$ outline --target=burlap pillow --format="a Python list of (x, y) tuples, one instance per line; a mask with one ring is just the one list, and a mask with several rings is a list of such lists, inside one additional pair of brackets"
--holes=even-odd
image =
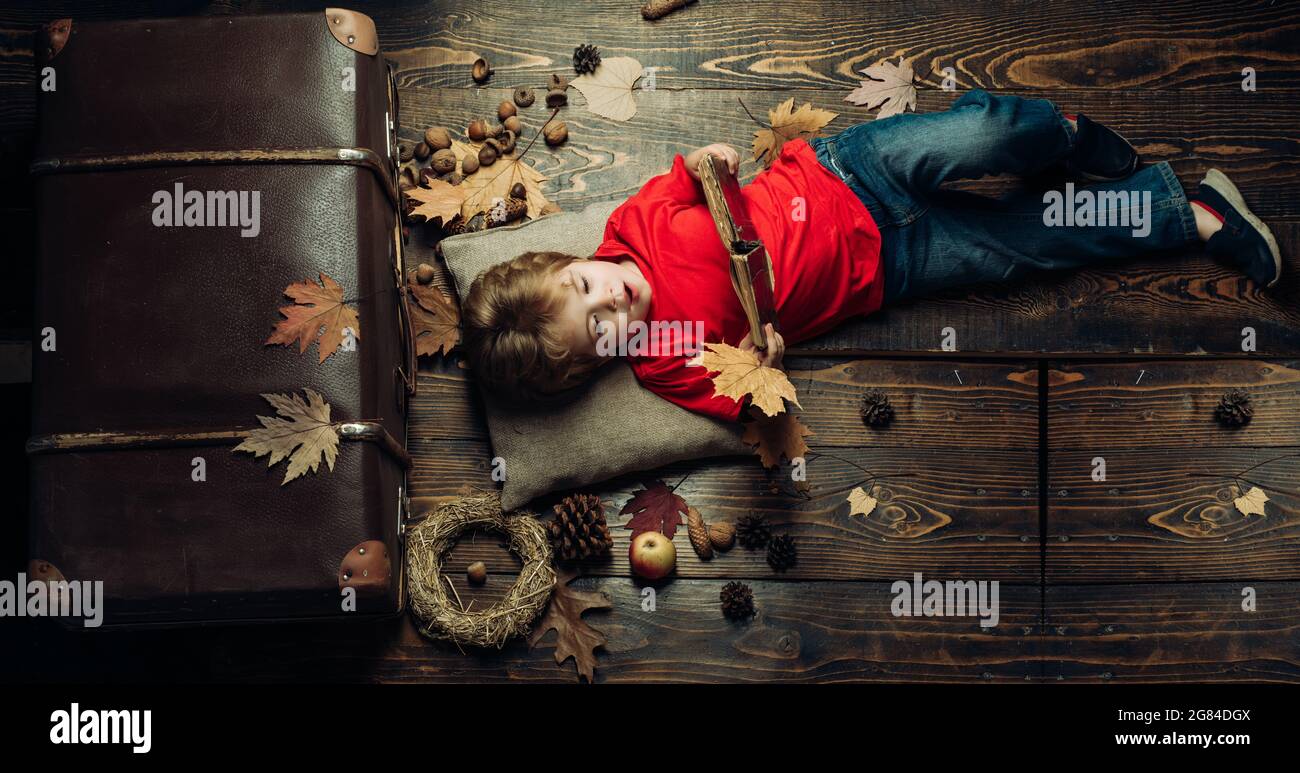
[[(489, 433), (495, 454), (505, 460), (505, 480), (500, 499), (505, 510), (521, 507), (536, 497), (558, 489), (579, 488), (629, 472), (647, 470), (685, 459), (745, 453), (739, 423), (725, 423), (682, 409), (640, 386), (628, 365), (620, 362), (602, 367), (576, 401), (543, 412), (501, 403), (483, 391)], [(620, 202), (594, 203), (582, 211), (557, 213), (518, 225), (447, 237), (440, 244), (460, 297), (467, 295), (473, 280), (488, 267), (528, 251), (559, 251), (581, 256), (590, 256), (601, 243), (607, 219)], [(630, 426), (638, 428), (635, 434), (619, 430)]]

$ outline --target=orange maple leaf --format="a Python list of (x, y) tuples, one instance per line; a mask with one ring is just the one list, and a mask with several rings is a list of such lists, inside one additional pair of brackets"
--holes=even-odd
[(264, 345), (279, 344), (288, 346), (298, 341), (300, 354), (306, 350), (312, 341), (318, 339), (319, 362), (322, 363), (339, 348), (343, 340), (345, 328), (350, 328), (354, 339), (360, 339), (359, 318), (356, 310), (345, 305), (343, 287), (327, 275), (320, 273), (321, 286), (309, 280), (292, 284), (284, 290), (284, 295), (294, 300), (294, 305), (281, 307), (279, 311), (286, 318), (280, 321)]
[(810, 449), (803, 438), (814, 434), (793, 415), (787, 412), (773, 417), (762, 415), (755, 416), (749, 423), (742, 439), (745, 444), (754, 447), (764, 467), (771, 468), (779, 466), (783, 456), (790, 461), (806, 455)]

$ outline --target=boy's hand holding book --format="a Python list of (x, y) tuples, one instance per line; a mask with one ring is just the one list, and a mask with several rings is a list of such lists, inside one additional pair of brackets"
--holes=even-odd
[(733, 175), (738, 171), (739, 159), (738, 151), (724, 143), (715, 143), (694, 150), (684, 158), (685, 165), (688, 172), (695, 180), (700, 180), (698, 169), (699, 162), (707, 154), (723, 158), (727, 163), (728, 169)]
[(751, 339), (751, 335), (747, 333), (740, 343), (738, 348), (744, 351), (755, 353), (763, 366), (774, 368), (782, 368), (782, 360), (784, 352), (784, 344), (783, 337), (776, 331), (771, 323), (767, 323), (764, 329), (766, 340), (764, 349), (760, 350)]

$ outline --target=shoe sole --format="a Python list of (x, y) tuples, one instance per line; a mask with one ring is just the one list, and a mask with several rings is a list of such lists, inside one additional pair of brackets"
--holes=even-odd
[(1280, 280), (1282, 269), (1280, 250), (1275, 238), (1268, 226), (1252, 213), (1246, 205), (1241, 193), (1232, 181), (1217, 168), (1210, 168), (1201, 183), (1214, 189), (1221, 195), (1242, 215), (1244, 219), (1263, 235), (1275, 263), (1275, 278), (1265, 287), (1272, 287)]

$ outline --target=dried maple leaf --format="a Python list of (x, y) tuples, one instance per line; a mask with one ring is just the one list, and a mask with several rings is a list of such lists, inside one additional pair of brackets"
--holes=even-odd
[(620, 511), (620, 515), (632, 514), (633, 516), (624, 527), (632, 530), (634, 538), (641, 533), (649, 531), (657, 531), (671, 539), (682, 522), (682, 515), (687, 513), (688, 509), (687, 503), (662, 481), (658, 480), (634, 494)]
[(850, 506), (850, 515), (869, 515), (875, 508), (877, 504), (877, 500), (866, 493), (860, 486), (850, 491), (847, 500)]
[(288, 285), (283, 294), (295, 301), (295, 305), (281, 307), (279, 311), (286, 318), (279, 321), (265, 345), (277, 344), (292, 345), (296, 340), (299, 344), (300, 354), (319, 336), (318, 351), (321, 364), (342, 344), (345, 328), (350, 328), (354, 339), (360, 339), (359, 318), (356, 310), (345, 305), (343, 287), (327, 275), (320, 273), (321, 286), (309, 280)]
[(1242, 496), (1234, 499), (1234, 504), (1240, 513), (1244, 515), (1250, 515), (1254, 514), (1265, 515), (1265, 510), (1264, 505), (1269, 499), (1266, 493), (1260, 488), (1256, 486), (1250, 489)]
[(586, 98), (588, 110), (600, 116), (618, 121), (626, 121), (635, 115), (637, 107), (632, 95), (635, 83), (643, 74), (644, 69), (638, 61), (629, 57), (615, 57), (603, 60), (594, 72), (577, 77), (570, 83)]
[(447, 354), (460, 341), (460, 312), (455, 302), (435, 286), (418, 284), (413, 275), (408, 277), (408, 288), (407, 309), (411, 316), (416, 338), (417, 356), (430, 356), (438, 353)]
[(480, 212), (487, 212), (500, 200), (508, 199), (512, 186), (516, 183), (521, 183), (526, 193), (527, 217), (538, 218), (549, 203), (542, 194), (541, 185), (547, 178), (517, 155), (503, 156), (490, 166), (482, 166), (474, 173), (465, 177), (460, 185), (464, 190), (465, 197), (461, 207), (461, 213), (466, 223)]
[(428, 188), (418, 186), (403, 191), (408, 198), (419, 204), (407, 214), (412, 216), (419, 215), (424, 217), (427, 223), (437, 220), (441, 225), (450, 222), (460, 211), (467, 193), (463, 188), (438, 179), (430, 179)]
[(603, 634), (587, 625), (581, 618), (583, 612), (594, 609), (611, 609), (612, 605), (607, 595), (600, 592), (585, 591), (568, 588), (568, 584), (578, 576), (577, 570), (561, 567), (556, 569), (557, 579), (553, 594), (543, 615), (529, 634), (528, 641), (531, 650), (552, 628), (557, 632), (556, 647), (554, 657), (557, 665), (562, 665), (571, 656), (574, 660), (577, 673), (585, 677), (589, 683), (593, 681), (596, 662), (595, 649), (606, 645), (607, 639)]
[(764, 467), (772, 468), (779, 466), (783, 455), (788, 461), (804, 456), (810, 451), (803, 438), (815, 434), (806, 427), (792, 414), (785, 412), (774, 417), (760, 416), (749, 422), (742, 440), (745, 444), (755, 447)]
[(339, 441), (338, 432), (330, 421), (330, 407), (319, 393), (307, 388), (305, 402), (296, 394), (287, 395), (264, 393), (260, 395), (274, 407), (281, 418), (258, 416), (263, 428), (248, 430), (244, 441), (232, 450), (252, 453), (257, 457), (269, 454), (268, 468), (288, 457), (289, 462), (282, 485), (310, 471), (315, 473), (323, 456), (332, 472), (336, 460)]
[(801, 137), (809, 138), (816, 135), (823, 127), (836, 118), (838, 114), (827, 110), (812, 107), (810, 103), (805, 103), (796, 110), (793, 110), (794, 97), (792, 97), (771, 110), (768, 115), (770, 127), (755, 131), (752, 145), (753, 159), (768, 168), (776, 158), (785, 142)]
[(768, 416), (774, 416), (785, 411), (784, 398), (799, 406), (794, 386), (782, 370), (761, 365), (756, 354), (723, 343), (704, 343), (704, 350), (694, 362), (698, 362), (709, 373), (714, 384), (715, 395), (727, 396), (738, 401), (749, 395), (753, 405)]
[(869, 108), (881, 107), (876, 118), (884, 118), (915, 108), (917, 91), (913, 81), (914, 75), (912, 64), (900, 57), (899, 63), (895, 65), (885, 60), (859, 71), (871, 80), (861, 81), (860, 86), (849, 93), (843, 100), (856, 105), (864, 105)]

